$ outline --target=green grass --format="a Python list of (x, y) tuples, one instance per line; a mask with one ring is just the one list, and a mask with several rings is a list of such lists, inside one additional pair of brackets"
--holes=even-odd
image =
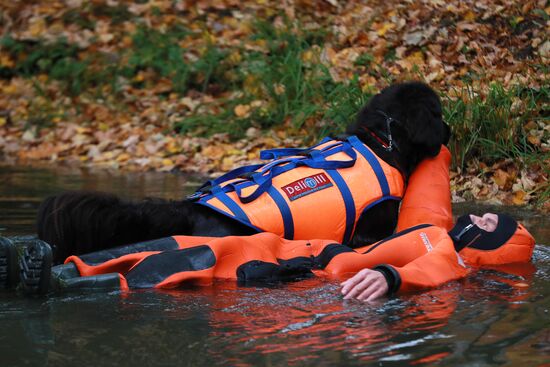
[(332, 81), (328, 73), (320, 63), (303, 61), (304, 55), (310, 51), (315, 59), (319, 55), (312, 50), (312, 46), (301, 33), (292, 32), (287, 28), (277, 31), (271, 24), (263, 23), (258, 23), (252, 40), (261, 40), (266, 42), (268, 53), (256, 52), (249, 53), (245, 56), (244, 69), (245, 76), (258, 81), (260, 89), (257, 95), (250, 95), (247, 97), (256, 99), (260, 98), (268, 101), (267, 113), (257, 117), (257, 123), (262, 127), (266, 128), (280, 123), (289, 117), (293, 126), (298, 129), (311, 117), (316, 115), (322, 108), (324, 102), (323, 97), (325, 91), (333, 85)]
[[(189, 64), (185, 62), (183, 57), (185, 50), (179, 46), (178, 41), (187, 35), (187, 30), (179, 28), (174, 28), (167, 32), (161, 32), (157, 30), (141, 26), (137, 30), (132, 36), (132, 49), (127, 53), (128, 60), (126, 64), (121, 66), (122, 71), (122, 75), (131, 80), (135, 78), (141, 71), (152, 70), (157, 74), (158, 78), (165, 77), (171, 80), (175, 91), (183, 93), (187, 90), (187, 85), (191, 76), (191, 68)], [(141, 85), (139, 80), (132, 85), (135, 87), (150, 87), (150, 85)], [(155, 83), (159, 79), (150, 81)]]
[(527, 141), (528, 133), (525, 128), (526, 123), (530, 121), (541, 121), (548, 118), (542, 110), (544, 101), (548, 101), (549, 87), (543, 87), (539, 90), (533, 90), (526, 87), (515, 87), (507, 90), (500, 84), (492, 84), (485, 96), (469, 87), (458, 91), (458, 98), (443, 97), (444, 111), (444, 120), (449, 123), (453, 134), (451, 145), (451, 149), (455, 158), (454, 165), (463, 168), (466, 162), (473, 158), (483, 158), (483, 160), (493, 161), (504, 158), (524, 158), (537, 153), (537, 148)]
[(116, 72), (116, 67), (111, 65), (105, 54), (99, 53), (91, 55), (84, 59), (79, 58), (79, 49), (76, 45), (68, 43), (65, 39), (61, 38), (52, 43), (29, 41), (20, 41), (7, 36), (0, 40), (0, 46), (2, 50), (10, 55), (12, 59), (17, 61), (14, 68), (0, 67), (0, 76), (5, 78), (20, 76), (29, 78), (41, 74), (46, 74), (50, 79), (59, 81), (68, 95), (77, 96), (98, 86), (112, 83)]
[[(277, 30), (269, 23), (259, 22), (254, 25), (254, 35), (241, 46), (237, 51), (242, 59), (236, 72), (239, 76), (232, 82), (236, 91), (241, 91), (240, 96), (226, 101), (217, 101), (216, 108), (220, 113), (212, 114), (195, 115), (176, 124), (178, 130), (184, 132), (195, 131), (201, 125), (200, 133), (219, 132), (227, 132), (236, 137), (240, 137), (249, 126), (255, 126), (265, 129), (284, 124), (297, 131), (302, 128), (316, 127), (308, 130), (310, 139), (314, 140), (328, 134), (338, 134), (352, 120), (366, 99), (357, 79), (344, 83), (334, 82), (327, 68), (319, 61), (322, 37), (318, 34), (306, 34), (293, 30), (290, 24)], [(253, 101), (264, 101), (260, 107), (252, 109), (248, 117), (234, 116), (233, 110), (237, 104), (247, 105)], [(266, 51), (247, 51), (244, 46), (246, 42), (260, 42), (265, 44)], [(205, 124), (209, 127), (204, 129)]]
[[(547, 163), (550, 159), (550, 152), (544, 152), (540, 146), (533, 145), (528, 139), (529, 133), (528, 123), (539, 125), (535, 130), (541, 130), (541, 125), (550, 124), (548, 101), (550, 97), (550, 88), (546, 85), (537, 90), (526, 87), (516, 86), (507, 90), (500, 84), (495, 83), (491, 85), (484, 97), (471, 88), (465, 88), (458, 92), (458, 98), (443, 97), (445, 121), (449, 123), (453, 133), (450, 143), (454, 167), (463, 169), (468, 161), (475, 159), (490, 164), (506, 158), (514, 159), (519, 167), (525, 166), (534, 167), (545, 172), (546, 176), (550, 176), (550, 167)], [(550, 198), (550, 185), (546, 185), (538, 195), (537, 204), (541, 205)], [(549, 138), (547, 130), (542, 140), (547, 142)]]
[[(254, 25), (255, 29), (251, 37), (233, 51), (240, 59), (239, 66), (225, 73), (233, 76), (224, 81), (220, 74), (215, 80), (219, 83), (231, 84), (236, 95), (231, 98), (218, 100), (211, 107), (216, 113), (206, 113), (184, 119), (175, 126), (178, 130), (184, 132), (194, 131), (202, 123), (208, 125), (207, 129), (201, 128), (200, 133), (219, 132), (227, 132), (236, 137), (251, 126), (267, 128), (280, 124), (290, 119), (290, 125), (295, 129), (299, 129), (309, 120), (321, 114), (324, 108), (326, 94), (335, 86), (327, 70), (319, 63), (304, 61), (304, 55), (309, 52), (312, 57), (318, 57), (318, 51), (312, 51), (317, 38), (292, 32), (287, 28), (280, 30), (265, 22), (259, 22)], [(252, 107), (250, 113), (245, 117), (234, 115), (233, 110), (238, 104), (247, 105), (254, 101), (262, 101), (261, 106)], [(266, 45), (264, 51), (247, 50), (244, 44), (248, 42)], [(199, 62), (205, 62), (207, 60), (204, 56)], [(208, 64), (214, 66), (216, 61)]]

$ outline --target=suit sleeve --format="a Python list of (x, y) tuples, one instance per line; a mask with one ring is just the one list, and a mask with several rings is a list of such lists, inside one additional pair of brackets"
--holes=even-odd
[(444, 146), (442, 146), (439, 154), (434, 158), (426, 159), (420, 163), (411, 176), (401, 206), (398, 220), (397, 231), (401, 231), (419, 224), (431, 224), (450, 230), (453, 226), (451, 206), (449, 168), (451, 157), (449, 150)]
[(426, 247), (431, 248), (425, 255), (421, 256), (401, 267), (394, 266), (386, 264), (379, 265), (374, 269), (381, 271), (389, 282), (390, 293), (397, 292), (404, 292), (436, 287), (449, 281), (459, 279), (465, 277), (469, 271), (464, 264), (455, 250), (451, 239), (446, 235), (439, 237), (437, 242), (430, 242), (429, 238)]

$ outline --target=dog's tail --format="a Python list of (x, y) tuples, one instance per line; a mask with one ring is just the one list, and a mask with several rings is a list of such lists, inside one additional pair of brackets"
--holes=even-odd
[(54, 248), (54, 263), (60, 263), (70, 255), (76, 255), (136, 242), (181, 233), (190, 233), (192, 225), (186, 215), (182, 215), (182, 210), (176, 202), (167, 201), (159, 199), (149, 200), (136, 203), (125, 201), (114, 195), (94, 192), (69, 192), (50, 197), (43, 201), (38, 211), (37, 230), (39, 238), (47, 242)]

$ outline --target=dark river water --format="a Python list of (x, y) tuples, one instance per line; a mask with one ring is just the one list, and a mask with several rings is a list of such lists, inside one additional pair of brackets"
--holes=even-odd
[[(62, 294), (45, 297), (26, 298), (12, 293), (0, 293), (0, 366), (196, 366), (209, 365), (232, 366), (336, 366), (417, 366), (421, 365), (464, 366), (548, 366), (550, 359), (550, 219), (545, 215), (522, 209), (462, 204), (455, 206), (455, 214), (496, 210), (512, 214), (529, 228), (537, 240), (533, 263), (497, 270), (481, 270), (463, 281), (450, 283), (424, 293), (401, 295), (369, 304), (341, 300), (337, 282), (318, 279), (311, 279), (269, 287), (242, 287), (232, 282), (217, 282), (213, 286), (169, 291), (103, 292)], [(137, 174), (85, 170), (0, 167), (0, 236), (32, 235), (37, 205), (45, 196), (70, 189), (87, 189), (114, 192), (129, 198), (152, 197), (178, 198), (193, 190), (200, 180), (179, 175), (155, 173)]]

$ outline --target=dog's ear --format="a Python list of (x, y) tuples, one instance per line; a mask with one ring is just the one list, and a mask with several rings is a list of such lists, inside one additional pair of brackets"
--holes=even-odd
[(417, 104), (410, 104), (406, 114), (406, 122), (405, 126), (411, 143), (418, 148), (422, 149), (428, 156), (433, 156), (438, 155), (441, 145), (448, 143), (450, 132), (448, 125), (443, 122), (440, 108), (436, 108), (432, 103), (421, 103)]
[(450, 129), (444, 122), (442, 116), (442, 108), (440, 99), (436, 92), (426, 84), (419, 82), (409, 82), (400, 84), (387, 88), (395, 93), (393, 99), (397, 102), (398, 106), (392, 106), (391, 110), (398, 111), (409, 142), (415, 147), (414, 150), (422, 155), (433, 156), (438, 154), (441, 145), (448, 143), (450, 135)]

